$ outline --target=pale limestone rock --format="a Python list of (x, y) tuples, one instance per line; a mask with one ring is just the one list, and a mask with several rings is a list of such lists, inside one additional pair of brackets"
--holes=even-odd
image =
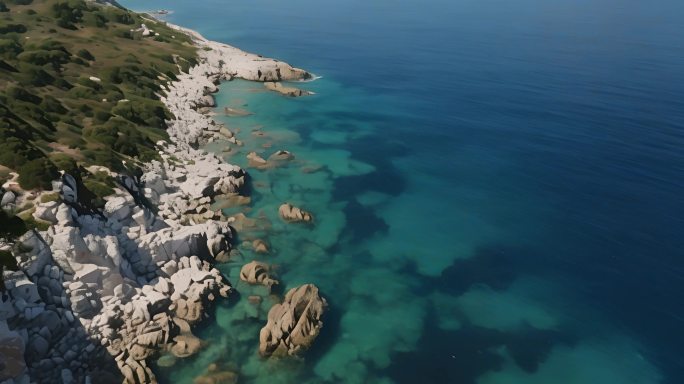
[(262, 356), (274, 356), (297, 355), (309, 348), (320, 332), (323, 324), (321, 318), (327, 306), (325, 299), (321, 298), (317, 287), (311, 284), (306, 284), (288, 291), (283, 302), (275, 305), (269, 310), (267, 324), (261, 329), (259, 351)]
[(278, 82), (264, 82), (264, 86), (268, 89), (279, 93), (286, 96), (295, 97), (305, 96), (314, 94), (312, 92), (292, 87), (285, 86)]
[(106, 203), (104, 209), (104, 213), (106, 217), (114, 219), (120, 221), (124, 220), (129, 217), (131, 213), (131, 209), (127, 199), (122, 196), (116, 196), (109, 199)]
[(9, 205), (10, 204), (14, 204), (16, 198), (15, 194), (11, 191), (6, 191), (2, 196), (1, 200), (0, 201), (0, 207), (5, 207)]
[(310, 213), (303, 210), (288, 203), (285, 203), (280, 206), (279, 210), (279, 214), (282, 219), (289, 222), (313, 222), (313, 217)]
[(33, 217), (39, 220), (46, 221), (53, 224), (58, 222), (56, 216), (58, 205), (59, 207), (59, 202), (55, 201), (50, 202), (42, 203), (37, 205), (35, 210), (33, 214), (32, 213)]
[(240, 279), (250, 284), (259, 284), (264, 285), (270, 287), (270, 286), (278, 284), (277, 280), (270, 277), (269, 272), (269, 268), (267, 264), (255, 261), (246, 264), (241, 268), (240, 275)]

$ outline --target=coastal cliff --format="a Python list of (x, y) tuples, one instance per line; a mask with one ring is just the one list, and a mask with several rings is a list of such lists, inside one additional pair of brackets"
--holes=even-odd
[[(88, 167), (90, 174), (104, 175), (113, 182), (111, 192), (104, 195), (102, 206), (94, 207), (87, 198), (89, 191), (82, 176), (65, 172), (51, 184), (50, 199), (39, 198), (31, 212), (31, 219), (44, 224), (13, 241), (2, 243), (2, 250), (11, 253), (16, 261), (16, 270), (3, 272), (5, 290), (0, 305), (0, 381), (10, 383), (47, 382), (80, 383), (140, 383), (157, 382), (148, 362), (164, 354), (180, 358), (195, 354), (204, 343), (192, 334), (192, 326), (207, 316), (207, 310), (213, 301), (231, 294), (231, 285), (214, 265), (230, 253), (235, 231), (231, 226), (234, 219), (211, 209), (216, 199), (244, 194), (245, 171), (199, 149), (200, 145), (222, 138), (238, 144), (235, 134), (211, 119), (202, 109), (214, 105), (212, 95), (220, 81), (236, 78), (257, 81), (305, 80), (311, 74), (279, 61), (244, 52), (231, 46), (206, 40), (194, 31), (168, 25), (180, 34), (188, 35), (197, 49), (196, 62), (160, 87), (159, 98), (172, 117), (164, 122), (169, 139), (156, 141), (154, 158), (138, 163), (138, 175), (96, 164)], [(2, 191), (3, 207), (9, 209), (16, 201), (10, 180)], [(322, 307), (320, 303), (315, 318), (317, 333)]]

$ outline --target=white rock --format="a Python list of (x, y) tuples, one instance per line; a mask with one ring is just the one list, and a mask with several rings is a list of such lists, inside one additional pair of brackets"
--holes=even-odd
[(109, 199), (105, 205), (104, 210), (105, 216), (119, 221), (125, 220), (131, 214), (131, 209), (128, 203), (126, 198), (120, 196), (116, 196)]
[(11, 191), (7, 191), (2, 195), (2, 199), (0, 201), (0, 207), (4, 207), (15, 202), (16, 198), (15, 194)]
[(75, 274), (75, 279), (87, 284), (94, 284), (101, 285), (102, 283), (103, 273), (102, 269), (97, 266), (93, 264), (84, 264)]

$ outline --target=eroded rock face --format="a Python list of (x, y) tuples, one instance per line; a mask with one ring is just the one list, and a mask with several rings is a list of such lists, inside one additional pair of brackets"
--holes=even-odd
[(288, 203), (283, 203), (279, 208), (279, 214), (282, 219), (289, 222), (313, 222), (313, 215), (308, 212), (303, 210)]
[(263, 357), (276, 356), (297, 355), (308, 349), (320, 332), (323, 325), (321, 318), (327, 306), (326, 300), (320, 296), (318, 288), (311, 283), (292, 289), (287, 293), (283, 302), (275, 305), (269, 310), (267, 324), (260, 330), (260, 339), (259, 352)]
[(270, 287), (274, 285), (278, 284), (278, 281), (272, 278), (269, 273), (269, 267), (267, 264), (255, 261), (245, 264), (242, 268), (240, 272), (240, 279), (248, 283), (253, 284), (259, 284), (264, 285)]

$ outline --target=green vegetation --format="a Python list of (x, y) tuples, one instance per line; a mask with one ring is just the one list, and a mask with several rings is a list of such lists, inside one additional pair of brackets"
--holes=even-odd
[[(77, 170), (80, 166), (101, 165), (124, 172), (122, 161), (132, 165), (157, 157), (154, 142), (167, 137), (164, 120), (171, 117), (157, 96), (165, 82), (175, 79), (179, 69), (186, 69), (195, 63), (196, 49), (188, 36), (163, 24), (126, 10), (81, 0), (0, 0), (0, 164), (20, 174), (19, 182), (24, 189), (47, 189), (59, 170)], [(93, 193), (92, 201), (97, 204), (105, 194), (110, 193), (114, 181), (83, 174), (83, 185)], [(145, 38), (136, 30), (143, 23), (160, 35)]]
[(40, 201), (41, 203), (45, 203), (49, 202), (58, 201), (60, 198), (59, 194), (56, 192), (52, 192), (54, 193), (48, 193), (44, 194), (40, 197)]

